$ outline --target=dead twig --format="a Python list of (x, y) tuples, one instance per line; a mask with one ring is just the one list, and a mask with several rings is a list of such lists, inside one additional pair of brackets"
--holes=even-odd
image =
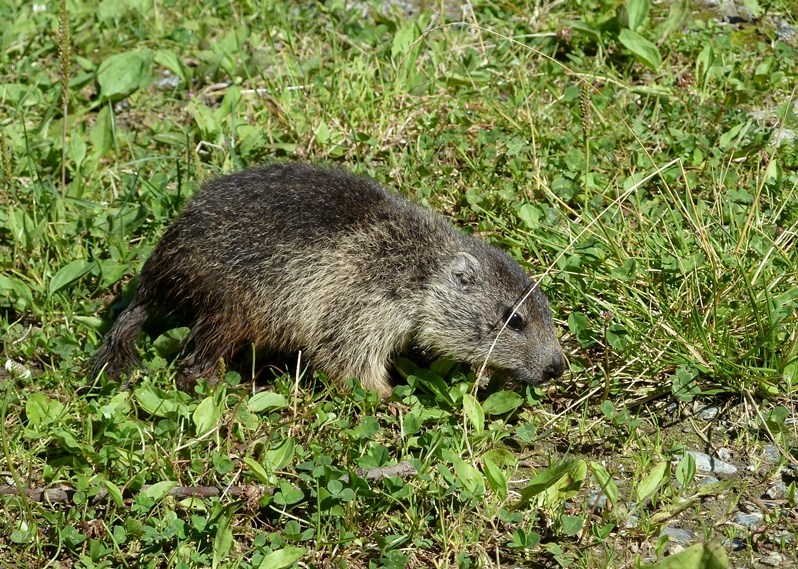
[[(204, 498), (219, 497), (225, 495), (236, 497), (243, 497), (249, 501), (254, 497), (259, 498), (265, 495), (270, 495), (275, 491), (275, 487), (263, 485), (241, 485), (228, 487), (208, 486), (174, 486), (167, 495), (178, 498), (185, 498), (189, 497)], [(11, 496), (24, 496), (30, 501), (42, 503), (61, 503), (72, 504), (77, 490), (66, 488), (21, 488), (11, 485), (0, 485), (0, 495)], [(396, 476), (406, 478), (415, 475), (418, 471), (407, 461), (394, 465), (369, 469), (356, 469), (357, 475), (370, 483), (384, 478)], [(107, 489), (103, 489), (91, 497), (92, 503), (97, 503), (103, 500), (108, 494)], [(153, 485), (143, 485), (138, 492), (147, 491)], [(344, 475), (339, 479), (343, 482), (349, 482), (349, 475)], [(127, 498), (132, 497), (133, 493), (126, 493)]]

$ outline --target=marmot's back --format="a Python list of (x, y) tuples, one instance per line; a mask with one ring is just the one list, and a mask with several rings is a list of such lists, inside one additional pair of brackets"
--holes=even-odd
[[(202, 270), (209, 265), (202, 260), (210, 257), (224, 263), (238, 276), (258, 277), (256, 273), (275, 269), (274, 256), (285, 255), (294, 258), (300, 251), (313, 250), (316, 257), (321, 250), (354, 245), (369, 245), (369, 249), (354, 251), (361, 260), (357, 265), (363, 267), (363, 261), (372, 260), (384, 265), (402, 265), (406, 269), (415, 264), (426, 269), (441, 241), (449, 242), (462, 237), (439, 216), (385, 190), (373, 180), (337, 170), (322, 169), (303, 164), (285, 164), (250, 169), (210, 181), (188, 205), (163, 238), (159, 249), (170, 249), (164, 245), (173, 243), (184, 255), (191, 249), (190, 259), (196, 254), (198, 264), (191, 270)], [(392, 264), (391, 258), (402, 257)]]
[[(186, 379), (212, 375), (218, 359), (231, 357), (244, 346), (266, 347), (282, 351), (302, 350), (312, 364), (339, 381), (353, 375), (385, 396), (390, 392), (387, 367), (394, 356), (412, 343), (445, 356), (479, 366), (484, 360), (492, 371), (527, 381), (538, 381), (561, 374), (563, 365), (546, 300), (516, 263), (499, 250), (457, 231), (441, 217), (381, 188), (375, 181), (340, 172), (293, 163), (252, 169), (208, 182), (164, 235), (143, 268), (134, 300), (112, 329), (96, 356), (96, 367), (116, 372), (135, 360), (133, 342), (151, 309), (181, 310), (191, 315), (194, 323), (189, 340), (195, 348), (183, 366)], [(509, 326), (493, 344), (505, 320)]]

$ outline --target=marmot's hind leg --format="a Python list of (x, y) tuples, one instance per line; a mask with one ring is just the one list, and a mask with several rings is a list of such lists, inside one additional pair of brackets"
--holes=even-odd
[(135, 343), (148, 316), (148, 303), (139, 303), (134, 297), (133, 302), (120, 315), (93, 356), (91, 364), (91, 374), (94, 379), (104, 372), (109, 378), (114, 378), (140, 365), (140, 361), (135, 351)]
[(224, 358), (229, 360), (234, 356), (237, 349), (243, 343), (239, 337), (231, 338), (230, 333), (222, 334), (221, 330), (227, 330), (228, 323), (222, 323), (217, 319), (206, 319), (193, 326), (187, 342), (192, 348), (191, 354), (183, 360), (178, 379), (179, 386), (183, 389), (191, 389), (200, 377), (205, 378), (211, 385), (224, 378), (218, 377), (219, 361)]

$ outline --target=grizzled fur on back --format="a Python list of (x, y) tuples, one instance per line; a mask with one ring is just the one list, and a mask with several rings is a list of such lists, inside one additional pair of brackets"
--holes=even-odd
[(389, 368), (394, 357), (412, 344), (442, 356), (480, 367), (485, 361), (493, 373), (532, 383), (558, 376), (563, 372), (562, 354), (554, 331), (548, 301), (514, 260), (496, 248), (454, 229), (444, 218), (381, 188), (375, 181), (339, 171), (298, 164), (258, 167), (208, 182), (166, 232), (143, 267), (132, 303), (116, 322), (95, 356), (95, 374), (105, 369), (112, 376), (137, 363), (134, 344), (144, 322), (155, 309), (191, 314), (190, 353), (182, 365), (185, 379), (213, 378), (219, 358), (232, 358), (240, 349), (252, 346), (283, 352), (302, 351), (305, 358), (335, 381), (356, 377), (383, 396), (390, 395)]

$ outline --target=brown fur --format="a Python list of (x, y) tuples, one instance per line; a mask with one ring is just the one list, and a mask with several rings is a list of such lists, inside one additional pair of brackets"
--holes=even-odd
[[(564, 365), (546, 299), (516, 262), (500, 250), (458, 231), (438, 215), (381, 188), (376, 182), (339, 171), (288, 163), (252, 169), (210, 181), (165, 233), (143, 268), (133, 300), (105, 338), (94, 359), (94, 371), (115, 375), (138, 363), (133, 344), (152, 310), (188, 312), (193, 322), (188, 344), (194, 349), (183, 363), (183, 376), (190, 381), (201, 376), (212, 379), (219, 358), (229, 359), (246, 346), (289, 352), (301, 351), (311, 364), (337, 382), (355, 376), (385, 397), (391, 393), (388, 369), (394, 357), (412, 345), (479, 368), (484, 362), (493, 373), (532, 383), (560, 376)], [(493, 346), (496, 335), (506, 321), (522, 326), (506, 327)]]

